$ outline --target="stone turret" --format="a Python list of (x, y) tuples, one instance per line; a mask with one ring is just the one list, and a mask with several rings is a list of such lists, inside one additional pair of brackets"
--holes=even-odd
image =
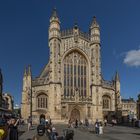
[(96, 20), (96, 18), (94, 15), (92, 23), (90, 27), (90, 37), (91, 43), (95, 44), (93, 43), (97, 44), (100, 44), (100, 29), (99, 25)]
[(114, 85), (115, 83), (115, 93), (116, 95), (115, 94), (116, 98), (116, 110), (120, 110), (121, 108), (121, 102), (120, 89), (120, 80), (118, 72), (116, 72), (114, 81), (115, 81)]
[(23, 79), (23, 83), (22, 98), (21, 109), (21, 113), (22, 117), (26, 120), (30, 115), (30, 97), (31, 87), (32, 89), (31, 84), (31, 79), (32, 81), (31, 74), (32, 76), (31, 72), (31, 68), (29, 65), (28, 68), (25, 68)]
[(60, 21), (57, 15), (56, 9), (54, 9), (50, 18), (50, 22), (49, 31), (49, 41), (52, 39), (57, 38), (58, 39), (59, 38), (60, 40)]
[[(56, 9), (54, 9), (50, 18), (49, 34), (49, 39), (50, 55), (50, 82), (60, 82), (60, 77), (61, 79), (59, 72), (60, 74), (60, 48), (61, 44), (60, 33), (60, 21), (57, 14)], [(56, 70), (57, 68), (57, 72)]]
[[(95, 104), (96, 104), (95, 109), (96, 111), (97, 109), (96, 115), (94, 113), (93, 116), (100, 116), (99, 118), (102, 119), (103, 117), (102, 112), (101, 114), (102, 110), (102, 106), (101, 108), (102, 104), (101, 105), (102, 101), (102, 97), (100, 96), (99, 96), (102, 92), (102, 88), (100, 87), (101, 83), (101, 68), (100, 51), (100, 31), (99, 24), (97, 22), (96, 17), (94, 17), (91, 24), (90, 29), (90, 33), (89, 31), (90, 37), (90, 46), (91, 52), (90, 50), (91, 55), (90, 53), (91, 61), (91, 76), (92, 98), (92, 103)], [(96, 119), (95, 117), (94, 119)], [(97, 86), (99, 87), (96, 87)]]
[(91, 78), (92, 84), (99, 85), (101, 84), (101, 70), (100, 55), (100, 30), (99, 25), (96, 20), (96, 17), (94, 17), (92, 23), (90, 27), (90, 41), (91, 57), (91, 61), (92, 59), (91, 63), (92, 69), (91, 67), (92, 71), (91, 69), (92, 80)]
[[(51, 111), (53, 115), (52, 117), (61, 119), (61, 112), (60, 114), (61, 108), (60, 109), (61, 99), (61, 60), (60, 58), (61, 54), (60, 48), (61, 50), (61, 40), (60, 25), (60, 21), (57, 14), (56, 9), (54, 9), (50, 18), (49, 35), (49, 39), (50, 57), (50, 61), (49, 59), (50, 65), (50, 79), (49, 81), (51, 85), (50, 86), (50, 92), (52, 93), (50, 98), (54, 99), (55, 97), (56, 101), (51, 103), (50, 105)], [(57, 109), (58, 104), (59, 106)], [(54, 105), (55, 107), (55, 108), (53, 107)]]
[(116, 72), (115, 77), (115, 87), (116, 93), (119, 92), (120, 94), (120, 80), (118, 72)]

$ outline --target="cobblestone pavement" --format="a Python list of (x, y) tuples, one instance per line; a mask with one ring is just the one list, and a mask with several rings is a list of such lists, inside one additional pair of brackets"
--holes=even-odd
[[(140, 140), (140, 130), (139, 128), (135, 128), (120, 126), (116, 126), (112, 127), (110, 126), (106, 126), (104, 130), (104, 134), (100, 135), (96, 135), (94, 132), (90, 132), (87, 128), (74, 128), (74, 140)], [(32, 138), (36, 133), (36, 128), (35, 126), (31, 129), (33, 130), (27, 131), (20, 136), (19, 140), (27, 140), (28, 138)], [(56, 125), (55, 126), (60, 136), (61, 134), (62, 136), (62, 132), (66, 127), (66, 125), (59, 124), (58, 126), (58, 124)], [(20, 129), (22, 130), (26, 130), (25, 127), (24, 129)], [(26, 127), (28, 126), (23, 126)]]

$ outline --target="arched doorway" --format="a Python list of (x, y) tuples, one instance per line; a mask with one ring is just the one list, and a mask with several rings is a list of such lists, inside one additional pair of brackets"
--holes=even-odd
[(46, 115), (42, 114), (40, 116), (40, 123), (42, 118), (45, 120), (45, 116)]
[(71, 111), (71, 115), (70, 118), (71, 122), (73, 122), (77, 119), (78, 120), (80, 120), (80, 111), (78, 109), (74, 109)]

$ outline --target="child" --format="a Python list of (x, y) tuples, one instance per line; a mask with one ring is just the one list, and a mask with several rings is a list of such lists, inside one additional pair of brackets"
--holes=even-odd
[(101, 122), (99, 124), (99, 134), (103, 134), (103, 126)]

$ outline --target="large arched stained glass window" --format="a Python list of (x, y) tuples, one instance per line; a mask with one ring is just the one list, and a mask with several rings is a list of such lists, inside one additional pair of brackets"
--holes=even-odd
[(87, 95), (87, 62), (85, 58), (81, 53), (77, 52), (71, 52), (73, 53), (69, 53), (64, 59), (64, 96), (66, 97), (70, 96), (74, 96), (75, 92), (75, 90), (78, 90), (79, 94), (79, 96), (81, 96), (86, 97)]

